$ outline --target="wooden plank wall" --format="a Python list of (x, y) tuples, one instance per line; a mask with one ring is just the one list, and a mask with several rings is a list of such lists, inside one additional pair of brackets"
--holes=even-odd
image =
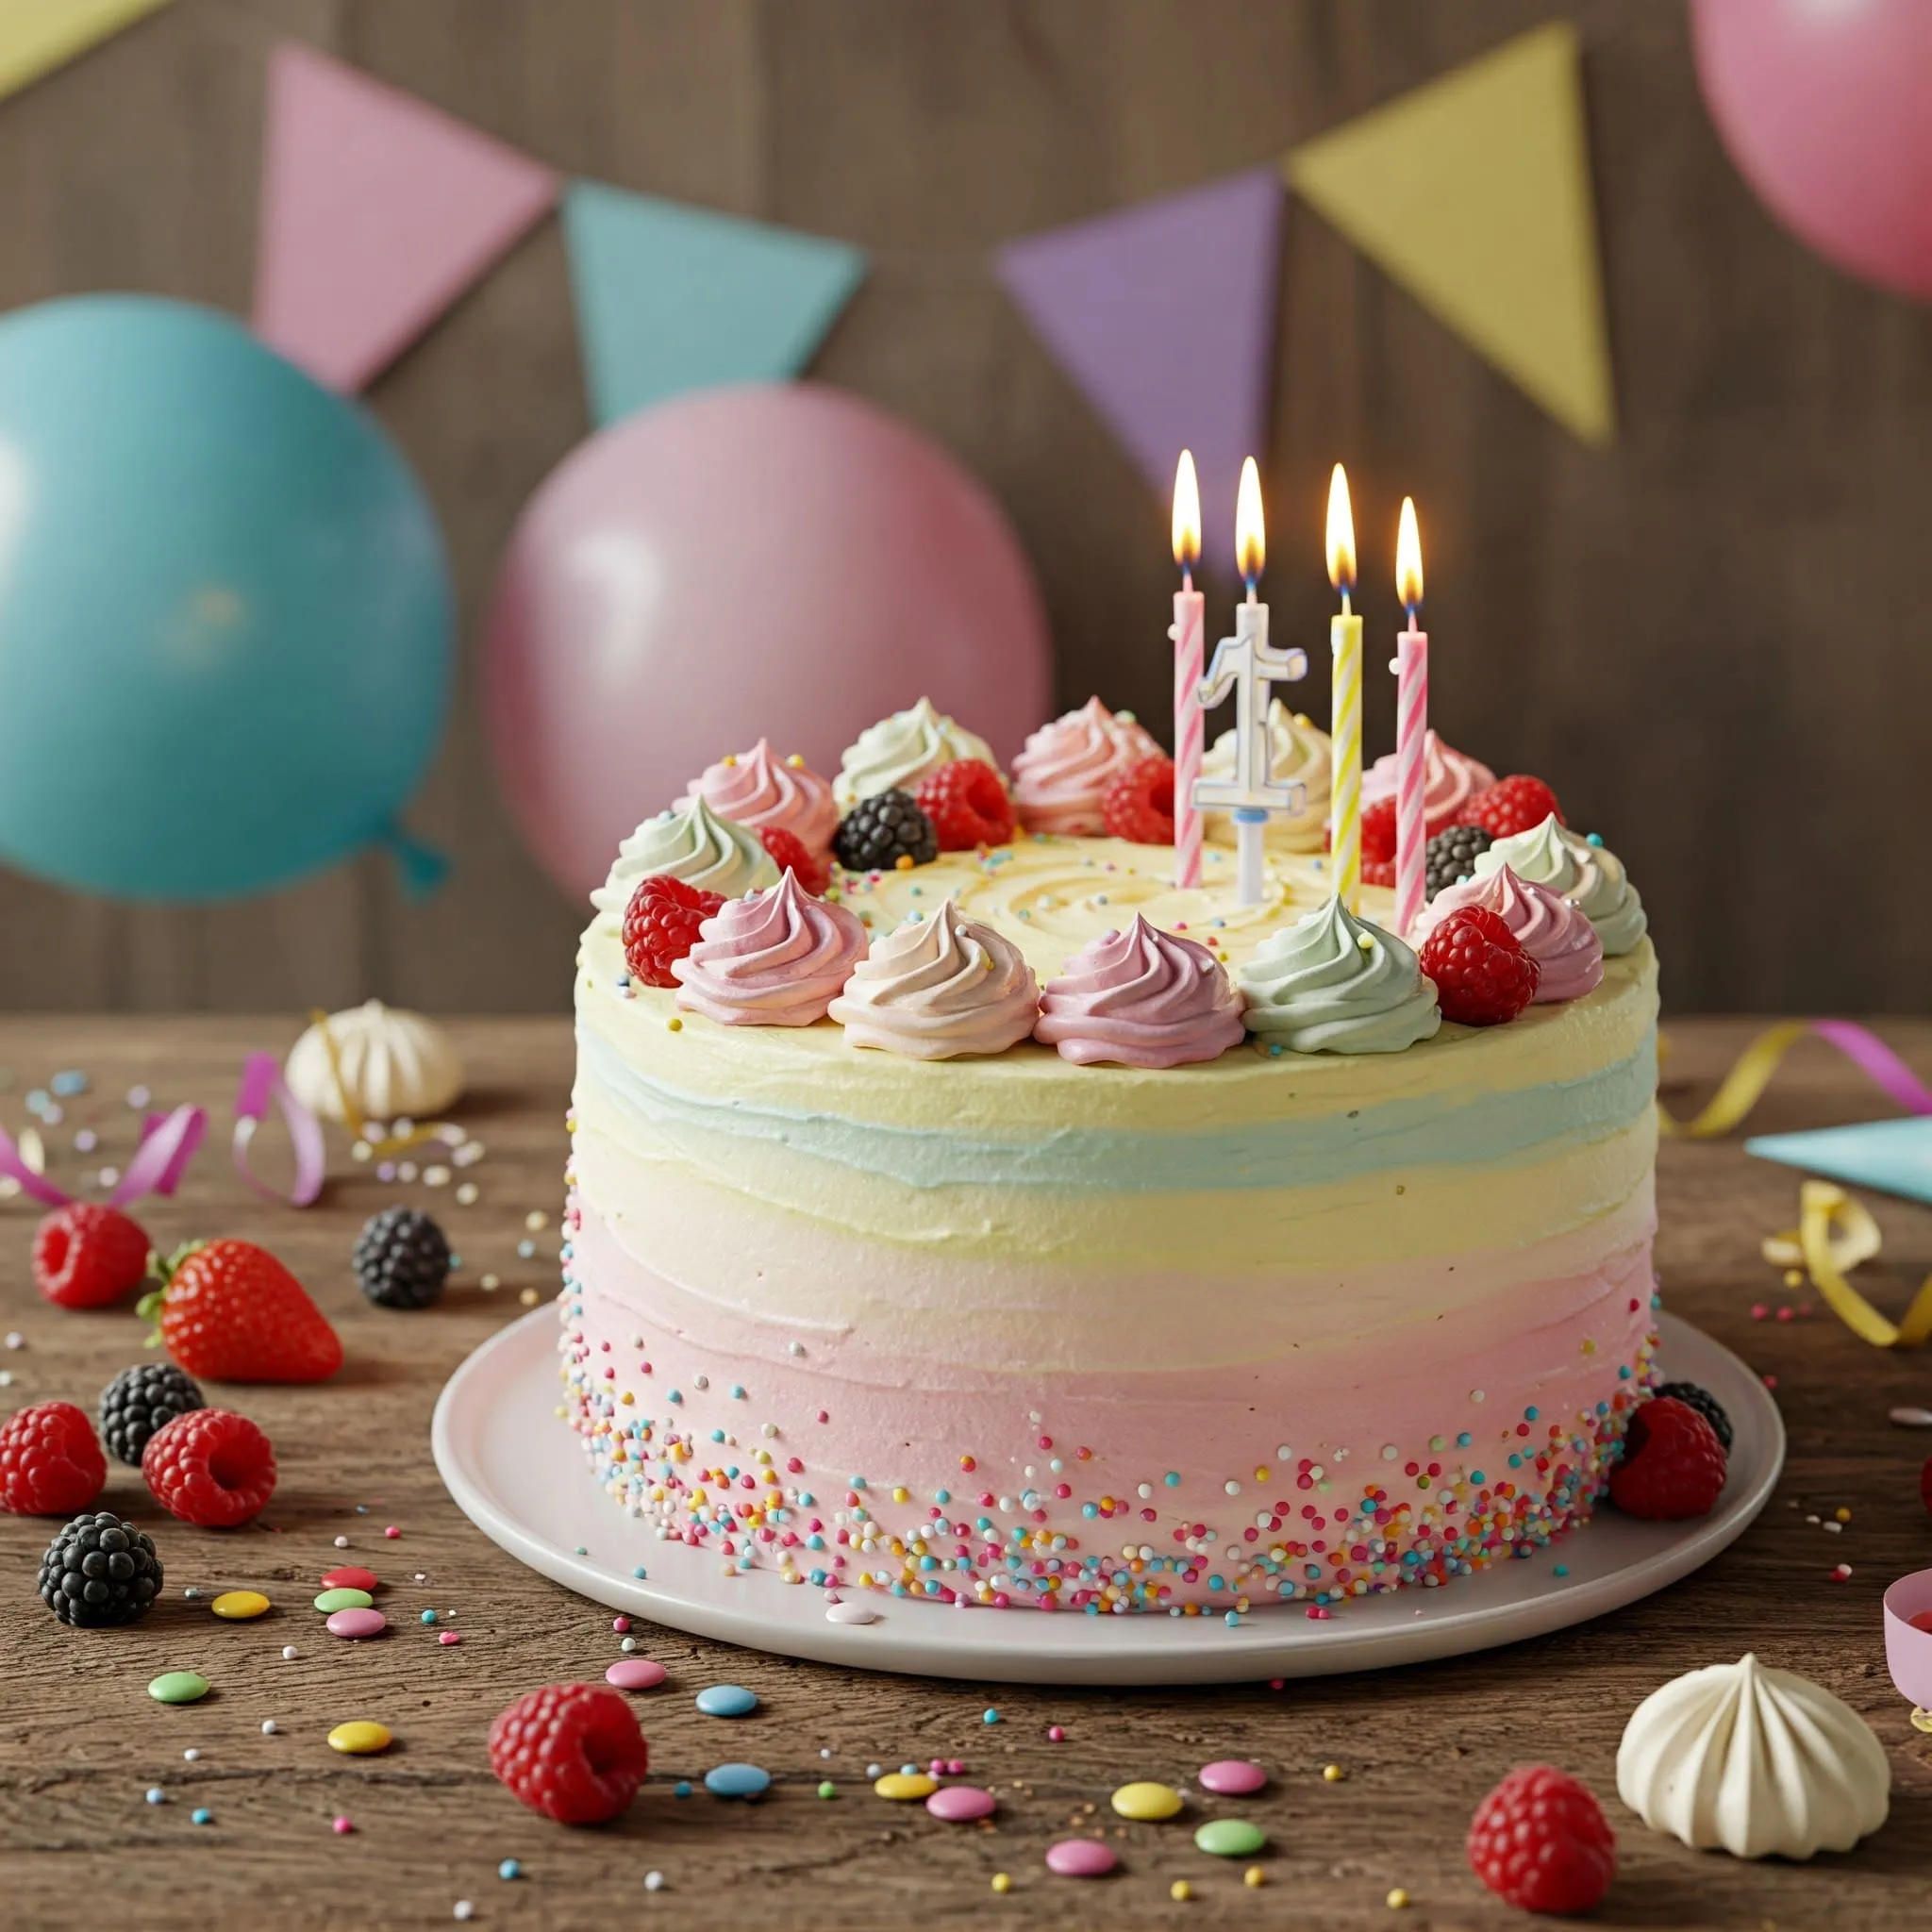
[[(1426, 506), (1435, 711), (1450, 738), (1507, 768), (1542, 771), (1626, 858), (1652, 908), (1676, 1008), (1921, 1010), (1931, 922), (1922, 848), (1932, 657), (1924, 612), (1932, 469), (1932, 318), (1834, 274), (1774, 226), (1730, 168), (1700, 107), (1681, 7), (1596, 0), (1562, 8), (1580, 22), (1624, 433), (1608, 454), (1580, 449), (1305, 208), (1289, 216), (1269, 479), (1277, 634), (1319, 639), (1328, 607), (1316, 537), (1327, 465), (1348, 459), (1365, 528), (1389, 525), (1404, 490)], [(1164, 513), (993, 285), (985, 257), (999, 241), (1257, 163), (1549, 15), (1528, 0), (184, 0), (0, 108), (0, 308), (80, 290), (131, 288), (246, 308), (266, 49), (296, 34), (570, 171), (853, 239), (874, 252), (874, 272), (815, 372), (902, 412), (954, 449), (1007, 504), (1046, 586), (1066, 702), (1094, 691), (1158, 717), (1166, 686)], [(0, 1005), (20, 1008), (289, 1008), (380, 993), (436, 1009), (560, 1007), (579, 920), (521, 852), (495, 802), (466, 667), (454, 731), (412, 820), (458, 858), (457, 878), (427, 908), (408, 908), (374, 858), (273, 899), (214, 912), (114, 909), (0, 874)], [(469, 639), (518, 506), (586, 429), (558, 226), (545, 225), (375, 388), (372, 401), (419, 467), (446, 523)], [(1371, 679), (1371, 743), (1390, 741), (1391, 689)]]

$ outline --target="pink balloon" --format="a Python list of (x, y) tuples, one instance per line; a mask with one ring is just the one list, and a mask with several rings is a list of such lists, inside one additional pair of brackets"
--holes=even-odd
[(1895, 291), (1932, 300), (1932, 5), (1926, 0), (1694, 0), (1693, 24), (1697, 66), (1707, 105), (1735, 163), (1772, 212), (1804, 241), (1840, 267)]
[(523, 836), (553, 879), (575, 896), (604, 881), (620, 839), (675, 798), (707, 764), (764, 736), (829, 778), (860, 729), (925, 694), (1008, 758), (1047, 713), (1052, 687), (1045, 613), (1027, 561), (998, 506), (948, 455), (908, 426), (851, 394), (812, 384), (756, 384), (695, 391), (618, 423), (584, 441), (543, 483), (519, 521), (495, 585), (483, 650), (484, 710), (500, 784)]

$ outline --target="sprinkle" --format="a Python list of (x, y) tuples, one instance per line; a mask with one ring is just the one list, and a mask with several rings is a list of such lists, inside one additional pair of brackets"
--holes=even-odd
[(991, 1725), (998, 1724), (1000, 1720), (1000, 1714), (996, 1707), (988, 1707), (982, 1713), (982, 1721), (984, 1724)]
[(261, 1735), (270, 1736), (275, 1735), (277, 1728), (276, 1721), (272, 1718), (261, 1720), (260, 1727)]
[(1170, 1887), (1170, 1896), (1174, 1902), (1185, 1903), (1193, 1898), (1191, 1884), (1185, 1879), (1175, 1879)]
[(354, 1828), (352, 1821), (345, 1815), (339, 1814), (332, 1821), (332, 1830), (337, 1835), (348, 1835)]
[(346, 1536), (339, 1535), (333, 1541), (333, 1546), (339, 1549), (345, 1549), (350, 1547), (350, 1541)]
[(474, 1916), (475, 1907), (471, 1901), (465, 1899), (457, 1901), (453, 1908), (453, 1917), (459, 1922), (467, 1922)]
[(284, 1660), (295, 1660), (299, 1655), (298, 1648), (292, 1644), (282, 1646), (281, 1656)]
[(1265, 1885), (1268, 1876), (1263, 1867), (1251, 1866), (1244, 1872), (1243, 1882), (1249, 1889), (1257, 1889)]
[(1064, 1740), (1066, 1734), (1063, 1727), (1058, 1724), (1054, 1724), (1048, 1727), (1047, 1735), (1049, 1741), (1059, 1742)]
[(647, 1891), (655, 1892), (664, 1889), (666, 1882), (663, 1873), (659, 1870), (653, 1869), (645, 1874), (644, 1887)]
[(1340, 1764), (1330, 1763), (1324, 1767), (1322, 1774), (1324, 1782), (1337, 1783), (1343, 1780), (1345, 1774)]
[(831, 1780), (823, 1780), (817, 1788), (817, 1794), (820, 1799), (826, 1800), (835, 1798), (837, 1793), (836, 1786)]
[(1004, 1894), (1010, 1891), (1012, 1884), (1011, 1876), (1005, 1872), (995, 1873), (991, 1881), (991, 1888), (995, 1893)]
[(192, 1822), (197, 1825), (208, 1825), (213, 1822), (211, 1811), (205, 1807), (198, 1807), (192, 1812)]
[(454, 1631), (445, 1630), (439, 1632), (438, 1640), (439, 1644), (445, 1647), (456, 1646), (461, 1642), (461, 1638), (459, 1634)]
[(166, 1803), (166, 1794), (162, 1788), (158, 1786), (148, 1788), (144, 1794), (146, 1803), (152, 1806)]
[(1410, 1904), (1410, 1896), (1403, 1887), (1397, 1887), (1391, 1890), (1387, 1895), (1387, 1906), (1392, 1909), (1404, 1909)]
[(498, 1867), (498, 1875), (500, 1879), (508, 1881), (520, 1878), (522, 1869), (519, 1861), (512, 1857), (507, 1857), (501, 1861)]

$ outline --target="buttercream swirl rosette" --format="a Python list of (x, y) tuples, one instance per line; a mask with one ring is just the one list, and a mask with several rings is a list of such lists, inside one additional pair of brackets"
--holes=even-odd
[(1114, 713), (1096, 696), (1033, 732), (1012, 764), (1013, 799), (1020, 821), (1030, 831), (1069, 836), (1096, 836), (1103, 832), (1102, 799), (1108, 783), (1144, 759), (1160, 755), (1161, 747), (1130, 713)]
[(1575, 904), (1596, 929), (1606, 957), (1618, 957), (1631, 952), (1646, 934), (1647, 917), (1636, 889), (1629, 882), (1621, 860), (1605, 847), (1568, 829), (1552, 815), (1538, 826), (1496, 841), (1474, 860), (1474, 874), (1480, 880), (1507, 865), (1519, 878), (1542, 886)]
[(1441, 1024), (1436, 987), (1423, 973), (1416, 953), (1401, 940), (1349, 913), (1337, 898), (1267, 937), (1238, 973), (1238, 983), (1246, 999), (1245, 1028), (1266, 1043), (1278, 1042), (1298, 1053), (1396, 1053), (1436, 1035)]
[[(1477, 793), (1496, 784), (1495, 774), (1484, 763), (1445, 744), (1435, 731), (1429, 730), (1424, 740), (1424, 813), (1427, 837), (1462, 821), (1462, 810)], [(1396, 796), (1398, 789), (1398, 754), (1387, 754), (1377, 758), (1361, 779), (1361, 808)]]
[[(1265, 834), (1267, 844), (1285, 851), (1310, 852), (1322, 849), (1327, 826), (1332, 784), (1332, 741), (1327, 734), (1276, 698), (1270, 701), (1267, 717), (1270, 749), (1270, 777), (1273, 782), (1299, 784), (1303, 789), (1302, 805), (1294, 812), (1271, 813)], [(1236, 770), (1236, 733), (1231, 729), (1219, 735), (1203, 758), (1201, 776), (1231, 780)], [(1205, 831), (1219, 843), (1234, 843), (1236, 835), (1231, 815), (1214, 810), (1205, 815)]]
[(1601, 983), (1604, 972), (1604, 947), (1595, 928), (1577, 905), (1545, 887), (1521, 877), (1506, 862), (1486, 874), (1443, 889), (1424, 909), (1409, 938), (1416, 944), (1454, 911), (1475, 905), (1498, 915), (1541, 969), (1534, 1003), (1558, 1003), (1584, 997)]
[(861, 799), (893, 788), (914, 793), (922, 780), (946, 763), (972, 758), (999, 769), (986, 741), (936, 710), (929, 698), (923, 696), (909, 708), (893, 713), (866, 728), (841, 757), (841, 768), (832, 789), (841, 816)]
[(778, 871), (754, 831), (716, 815), (701, 797), (645, 822), (622, 842), (606, 884), (592, 891), (591, 900), (611, 930), (618, 930), (637, 884), (646, 876), (670, 875), (696, 888), (734, 898), (778, 883)]
[(1031, 1036), (1039, 1013), (1040, 991), (1035, 975), (1015, 945), (993, 928), (968, 919), (949, 898), (933, 913), (907, 923), (873, 944), (829, 1008), (830, 1016), (844, 1027), (848, 1043), (927, 1060), (999, 1053)]
[(774, 753), (768, 740), (763, 738), (748, 752), (728, 757), (708, 766), (672, 808), (680, 811), (701, 796), (715, 814), (754, 831), (774, 828), (791, 832), (816, 858), (827, 858), (840, 817), (829, 782), (808, 768), (797, 755), (782, 758)]
[(1151, 925), (1137, 913), (1130, 926), (1100, 935), (1066, 960), (1061, 974), (1047, 982), (1034, 1036), (1074, 1064), (1115, 1063), (1139, 1069), (1160, 1069), (1211, 1060), (1240, 1042), (1243, 1036), (1242, 998), (1219, 962), (1204, 945)]
[(805, 891), (789, 867), (776, 887), (728, 902), (702, 924), (691, 951), (671, 966), (679, 983), (675, 1005), (726, 1025), (805, 1026), (824, 1018), (868, 946), (864, 926), (845, 907), (821, 900)]

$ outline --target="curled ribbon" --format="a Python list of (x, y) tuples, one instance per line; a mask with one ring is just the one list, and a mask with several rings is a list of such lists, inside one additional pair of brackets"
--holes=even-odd
[[(1812, 1034), (1835, 1046), (1904, 1109), (1915, 1115), (1932, 1115), (1932, 1092), (1890, 1047), (1863, 1025), (1841, 1020), (1795, 1020), (1776, 1024), (1754, 1040), (1725, 1074), (1711, 1101), (1689, 1121), (1678, 1122), (1658, 1103), (1659, 1126), (1665, 1136), (1702, 1140), (1719, 1137), (1737, 1128), (1755, 1108), (1788, 1053), (1804, 1038)], [(1667, 1044), (1659, 1039), (1660, 1058)]]

